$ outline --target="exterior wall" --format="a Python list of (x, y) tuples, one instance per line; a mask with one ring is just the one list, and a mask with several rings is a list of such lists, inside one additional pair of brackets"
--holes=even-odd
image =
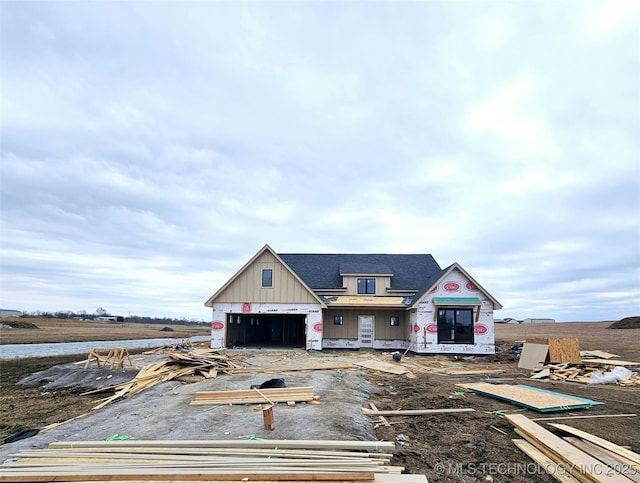
[[(370, 315), (374, 317), (374, 336), (373, 349), (403, 349), (408, 347), (409, 322), (408, 313), (404, 310), (399, 309), (395, 310), (369, 309), (364, 307), (355, 309), (326, 309), (323, 314), (324, 328), (322, 344), (324, 348), (359, 348), (358, 333), (358, 315)], [(392, 315), (400, 317), (400, 326), (390, 326), (389, 319)], [(343, 319), (343, 325), (333, 325), (334, 315), (341, 315)]]
[[(413, 320), (412, 349), (419, 353), (456, 353), (479, 354), (495, 354), (495, 336), (493, 316), (493, 303), (480, 291), (458, 270), (453, 270), (445, 279), (441, 281), (435, 289), (421, 300)], [(436, 308), (433, 303), (433, 297), (478, 297), (481, 301), (480, 314), (476, 322), (476, 314), (478, 307), (473, 307), (474, 321), (474, 344), (439, 344), (437, 331)]]
[[(254, 303), (283, 303), (287, 304), (296, 303), (309, 304), (307, 303), (318, 304), (317, 300), (301, 282), (281, 263), (270, 252), (266, 251), (249, 266), (221, 293), (215, 299), (216, 303), (229, 302), (239, 302), (250, 301)], [(272, 287), (262, 287), (262, 269), (272, 269)]]
[(322, 350), (322, 310), (319, 303), (311, 304), (298, 304), (292, 303), (282, 304), (260, 303), (245, 303), (214, 303), (212, 309), (213, 313), (212, 322), (212, 327), (211, 348), (221, 348), (226, 346), (227, 315), (231, 313), (260, 314), (267, 314), (271, 315), (284, 314), (304, 314), (306, 317), (306, 349)]
[(387, 295), (386, 289), (390, 286), (391, 282), (390, 281), (391, 277), (387, 276), (370, 276), (361, 275), (357, 276), (343, 276), (343, 286), (347, 289), (345, 295), (358, 295), (357, 288), (357, 280), (363, 278), (374, 278), (376, 281), (375, 285), (376, 291), (375, 295)]

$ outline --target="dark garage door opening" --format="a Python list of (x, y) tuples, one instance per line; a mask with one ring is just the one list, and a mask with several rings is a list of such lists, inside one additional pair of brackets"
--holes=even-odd
[(306, 347), (305, 320), (307, 316), (296, 314), (282, 314), (278, 315), (262, 314), (228, 314), (227, 319), (227, 334), (226, 347), (239, 346)]

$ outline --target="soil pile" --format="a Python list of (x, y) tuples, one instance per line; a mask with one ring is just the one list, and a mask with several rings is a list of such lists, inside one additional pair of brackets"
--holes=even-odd
[(11, 321), (4, 322), (4, 325), (16, 329), (38, 329), (40, 328), (36, 325), (32, 323), (13, 320), (9, 320)]
[(612, 324), (607, 328), (611, 329), (636, 329), (640, 328), (640, 316), (633, 316), (631, 317), (627, 317), (620, 320)]

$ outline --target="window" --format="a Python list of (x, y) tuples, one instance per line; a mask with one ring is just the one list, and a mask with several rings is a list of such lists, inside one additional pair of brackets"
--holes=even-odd
[(400, 324), (400, 318), (397, 316), (391, 316), (390, 319), (390, 326), (399, 326)]
[(333, 324), (336, 325), (343, 325), (343, 316), (337, 315), (336, 314), (333, 318)]
[(376, 294), (375, 283), (375, 278), (363, 278), (361, 279), (357, 279), (357, 294)]
[(262, 287), (272, 287), (272, 269), (263, 269), (262, 272)]
[(438, 331), (438, 343), (449, 343), (470, 344), (474, 344), (473, 317), (473, 310), (469, 308), (462, 309), (458, 308), (439, 308), (437, 321)]

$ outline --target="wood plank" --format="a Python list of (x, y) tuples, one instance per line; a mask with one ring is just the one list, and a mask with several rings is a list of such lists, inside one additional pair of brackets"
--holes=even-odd
[(623, 360), (605, 359), (583, 359), (581, 362), (584, 364), (610, 365), (621, 366), (635, 366), (640, 365), (640, 362), (628, 361)]
[(579, 480), (566, 471), (558, 471), (559, 467), (558, 463), (550, 458), (526, 440), (522, 439), (511, 439), (517, 447), (531, 458), (556, 480), (562, 483), (578, 483)]
[(596, 350), (590, 350), (588, 351), (580, 351), (580, 353), (581, 357), (586, 358), (591, 358), (589, 357), (604, 359), (608, 359), (620, 357), (618, 355), (609, 353), (604, 351)]
[(175, 448), (278, 448), (286, 449), (291, 448), (300, 449), (359, 450), (378, 451), (395, 449), (395, 443), (387, 441), (359, 441), (337, 440), (290, 440), (274, 439), (272, 440), (133, 440), (111, 441), (57, 441), (49, 444), (49, 448), (84, 448), (127, 447), (133, 448), (137, 447), (150, 448), (164, 447)]
[(328, 370), (340, 370), (355, 369), (354, 365), (350, 364), (346, 365), (320, 366), (305, 367), (273, 368), (235, 368), (221, 369), (226, 373), (230, 374), (251, 373), (273, 373), (290, 372), (305, 371)]
[(599, 474), (594, 474), (597, 470), (602, 468), (602, 462), (585, 453), (521, 414), (509, 414), (504, 417), (518, 429), (523, 436), (532, 444), (537, 443), (548, 450), (548, 455), (553, 455), (552, 459), (566, 464), (565, 468), (574, 476), (583, 481), (589, 481), (594, 483), (603, 482), (611, 482), (630, 483), (629, 479), (621, 475)]
[(415, 410), (374, 410), (367, 408), (361, 408), (363, 413), (368, 415), (389, 416), (397, 416), (424, 415), (437, 414), (452, 413), (473, 412), (476, 410), (472, 408), (435, 409)]
[(192, 480), (215, 481), (250, 481), (257, 480), (296, 481), (300, 480), (309, 481), (372, 481), (376, 479), (374, 473), (276, 473), (265, 472), (259, 473), (208, 472), (183, 470), (175, 472), (163, 471), (152, 471), (146, 468), (143, 473), (114, 469), (112, 470), (95, 471), (91, 473), (76, 473), (69, 471), (58, 472), (52, 471), (48, 475), (47, 472), (8, 471), (0, 474), (0, 482), (41, 482), (64, 481), (72, 482), (93, 481), (124, 481), (128, 480), (141, 481), (152, 481), (160, 479), (169, 481)]
[(212, 391), (202, 391), (196, 392), (194, 400), (189, 404), (194, 405), (235, 404), (242, 404), (261, 403), (268, 402), (272, 404), (276, 402), (287, 402), (292, 401), (301, 402), (314, 400), (314, 396), (313, 387), (307, 387), (285, 388), (267, 388), (259, 390), (255, 388), (248, 390)]
[(550, 368), (547, 367), (529, 377), (532, 379), (539, 379), (544, 378), (550, 376), (551, 372)]
[(640, 483), (640, 475), (637, 470), (621, 463), (597, 446), (589, 445), (579, 438), (575, 437), (564, 437), (563, 439), (588, 454), (598, 459), (615, 471), (623, 475), (637, 483)]
[(586, 408), (599, 403), (586, 399), (566, 394), (536, 388), (524, 385), (478, 383), (467, 385), (467, 389), (485, 395), (508, 401), (533, 410), (540, 412)]
[(408, 369), (398, 364), (393, 364), (381, 361), (371, 359), (363, 361), (355, 362), (354, 365), (366, 368), (383, 372), (390, 373), (397, 375), (401, 375), (407, 373)]
[(603, 452), (607, 454), (618, 461), (622, 464), (629, 468), (635, 468), (636, 472), (640, 473), (640, 465), (624, 457), (619, 454), (607, 449), (597, 445), (596, 444), (586, 440), (581, 440), (585, 445), (596, 448)]
[(640, 465), (640, 454), (634, 452), (602, 438), (578, 429), (563, 424), (553, 423), (546, 423), (551, 426), (562, 431), (576, 436), (610, 450)]
[(532, 370), (542, 368), (547, 358), (549, 349), (548, 345), (525, 342), (521, 353), (517, 367), (520, 368)]
[(505, 370), (497, 369), (477, 369), (475, 370), (449, 370), (445, 371), (446, 374), (457, 375), (465, 375), (486, 374), (496, 374), (505, 373)]
[(620, 414), (598, 415), (574, 416), (559, 416), (549, 417), (535, 418), (531, 418), (532, 421), (549, 421), (553, 420), (576, 419), (581, 419), (602, 418), (625, 417), (634, 417), (638, 415), (635, 413), (630, 413), (626, 414)]

